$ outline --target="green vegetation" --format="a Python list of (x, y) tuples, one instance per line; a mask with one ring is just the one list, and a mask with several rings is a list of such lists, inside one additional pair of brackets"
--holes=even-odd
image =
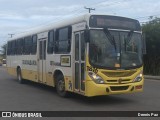
[(0, 66), (1, 66), (3, 62), (2, 63), (3, 59), (6, 59), (6, 45), (5, 43), (2, 47), (1, 45), (0, 52)]
[(156, 18), (152, 19), (152, 17), (151, 17), (149, 22), (143, 25), (142, 26), (143, 33), (145, 33), (146, 41), (146, 45), (147, 53), (144, 57), (144, 73), (150, 75), (160, 75), (160, 18)]
[(6, 44), (2, 45), (1, 47), (0, 54), (1, 52), (0, 57), (1, 58), (5, 59), (6, 57)]

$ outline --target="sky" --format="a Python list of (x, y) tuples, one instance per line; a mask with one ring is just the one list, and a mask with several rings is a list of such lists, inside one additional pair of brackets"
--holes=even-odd
[(7, 34), (20, 34), (34, 29), (38, 27), (44, 26), (51, 23), (59, 22), (59, 21), (78, 16), (82, 14), (88, 13), (88, 10), (84, 9), (84, 6), (88, 7), (95, 8), (95, 11), (90, 11), (93, 13), (97, 13), (113, 15), (122, 16), (136, 19), (140, 21), (141, 22), (145, 22), (149, 20), (149, 16), (151, 16), (160, 17), (160, 1), (156, 0), (0, 0), (0, 46), (1, 46), (6, 43), (7, 40), (10, 36)]

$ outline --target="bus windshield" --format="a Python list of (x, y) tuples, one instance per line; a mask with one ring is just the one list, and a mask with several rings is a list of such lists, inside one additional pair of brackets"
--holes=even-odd
[(92, 66), (99, 68), (103, 68), (120, 69), (126, 69), (135, 68), (142, 65), (142, 55), (141, 38), (141, 34), (139, 33), (132, 32), (132, 35), (130, 32), (118, 31), (109, 31), (109, 32), (113, 39), (111, 41), (111, 37), (107, 34), (106, 34), (104, 30), (92, 30), (94, 29), (90, 30), (90, 34), (89, 53), (89, 60)]

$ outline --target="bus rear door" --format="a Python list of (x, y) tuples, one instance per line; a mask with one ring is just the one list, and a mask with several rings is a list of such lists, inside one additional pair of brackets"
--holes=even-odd
[(39, 50), (38, 57), (38, 79), (40, 83), (42, 83), (46, 84), (46, 45), (47, 37), (47, 33), (42, 33), (38, 35), (38, 52)]

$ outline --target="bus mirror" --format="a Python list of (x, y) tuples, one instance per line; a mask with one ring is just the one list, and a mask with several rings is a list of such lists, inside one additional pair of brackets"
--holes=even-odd
[(143, 32), (142, 37), (142, 52), (145, 56), (146, 52), (146, 36)]
[(85, 30), (84, 33), (85, 42), (90, 42), (90, 37), (89, 30)]

